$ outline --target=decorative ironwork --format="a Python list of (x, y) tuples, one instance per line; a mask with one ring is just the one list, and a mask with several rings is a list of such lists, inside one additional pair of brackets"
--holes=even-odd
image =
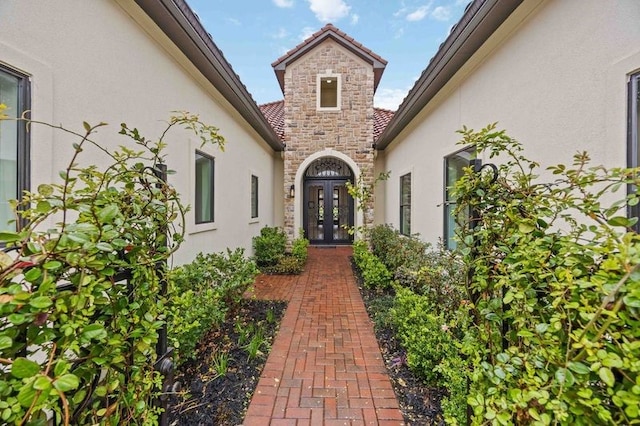
[(333, 157), (324, 157), (314, 161), (307, 169), (305, 173), (305, 177), (310, 178), (352, 178), (353, 174), (349, 166), (345, 162)]

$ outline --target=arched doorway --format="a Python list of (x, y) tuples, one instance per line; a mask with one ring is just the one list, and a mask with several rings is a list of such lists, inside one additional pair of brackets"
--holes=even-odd
[(312, 244), (347, 244), (353, 242), (353, 236), (347, 231), (354, 225), (354, 199), (348, 194), (346, 183), (353, 182), (354, 174), (348, 165), (339, 159), (332, 157), (322, 157), (312, 162), (304, 173), (303, 226), (305, 234)]

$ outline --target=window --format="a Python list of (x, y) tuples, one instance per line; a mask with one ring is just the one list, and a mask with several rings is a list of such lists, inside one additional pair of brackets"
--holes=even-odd
[[(0, 231), (16, 231), (16, 225), (7, 223), (15, 218), (8, 200), (19, 198), (24, 190), (29, 189), (29, 141), (25, 121), (3, 120), (0, 124)], [(0, 65), (0, 104), (7, 106), (3, 113), (14, 119), (20, 117), (30, 108), (30, 90), (28, 77)]]
[(400, 232), (404, 235), (411, 235), (411, 172), (400, 177)]
[(259, 214), (258, 204), (259, 190), (258, 181), (258, 177), (252, 174), (251, 179), (251, 218), (258, 218)]
[(340, 75), (328, 73), (324, 74), (318, 75), (317, 88), (318, 97), (317, 98), (317, 110), (331, 110), (335, 111), (340, 110), (341, 94), (340, 95), (341, 85)]
[(454, 215), (454, 211), (456, 207), (456, 201), (451, 192), (457, 180), (464, 175), (464, 168), (471, 166), (469, 161), (476, 157), (475, 148), (470, 147), (447, 156), (444, 160), (445, 175), (444, 204), (444, 243), (445, 247), (452, 250), (456, 248), (456, 242), (454, 237), (458, 227), (459, 226)]
[[(629, 81), (628, 118), (628, 142), (627, 157), (628, 167), (640, 167), (640, 73), (632, 75)], [(640, 219), (640, 205), (637, 204), (628, 208), (628, 214), (630, 218), (635, 217)], [(640, 232), (640, 220), (633, 226), (636, 232)], [(638, 189), (631, 184), (628, 189), (629, 192), (638, 191)]]
[(195, 171), (196, 175), (195, 184), (195, 220), (196, 224), (206, 223), (210, 223), (214, 221), (214, 158), (196, 150), (195, 163)]

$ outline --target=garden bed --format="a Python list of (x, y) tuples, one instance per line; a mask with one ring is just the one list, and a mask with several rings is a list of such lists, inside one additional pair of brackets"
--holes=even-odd
[(426, 385), (408, 368), (404, 351), (395, 337), (395, 333), (387, 320), (393, 300), (393, 295), (390, 291), (384, 292), (369, 289), (364, 286), (357, 267), (352, 263), (352, 267), (357, 283), (368, 313), (374, 324), (374, 331), (391, 381), (407, 426), (444, 425), (440, 400), (447, 394), (444, 390)]
[[(267, 358), (268, 353), (286, 308), (286, 302), (251, 300), (243, 300), (235, 313), (229, 316), (221, 326), (210, 331), (197, 346), (197, 358), (187, 362), (178, 369), (175, 379), (182, 384), (182, 391), (170, 398), (169, 415), (169, 424), (174, 425), (237, 425), (241, 424)], [(251, 338), (261, 332), (261, 343), (256, 357), (249, 357)], [(228, 355), (227, 373), (220, 377), (217, 369), (223, 353)]]

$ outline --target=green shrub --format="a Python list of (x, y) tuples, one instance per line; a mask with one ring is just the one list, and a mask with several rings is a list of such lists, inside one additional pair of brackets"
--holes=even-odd
[(371, 229), (370, 234), (371, 250), (394, 275), (400, 267), (404, 267), (416, 271), (425, 264), (425, 256), (427, 251), (431, 246), (430, 244), (422, 241), (416, 236), (407, 237), (401, 234), (398, 230), (394, 230), (391, 225), (379, 225)]
[(308, 256), (308, 252), (309, 240), (305, 238), (302, 229), (299, 234), (299, 237), (294, 240), (292, 244), (292, 248), (291, 252), (292, 256), (299, 260), (302, 265), (306, 264)]
[(260, 235), (253, 238), (253, 244), (254, 254), (256, 262), (259, 267), (270, 266), (276, 265), (280, 259), (284, 256), (286, 248), (286, 243), (287, 241), (285, 233), (280, 228), (265, 226), (260, 230)]
[(171, 301), (168, 318), (170, 339), (177, 352), (179, 363), (195, 357), (195, 347), (204, 334), (224, 320), (227, 313), (235, 308), (248, 288), (252, 284), (257, 273), (257, 268), (253, 262), (245, 258), (243, 248), (234, 251), (228, 250), (226, 254), (221, 253), (211, 254), (198, 254), (192, 263), (172, 270), (169, 275), (169, 288)]
[(301, 273), (304, 269), (304, 264), (299, 258), (292, 255), (285, 255), (279, 259), (276, 265), (262, 267), (260, 271), (266, 274), (285, 275), (297, 275)]
[(392, 280), (392, 275), (383, 263), (374, 255), (368, 250), (365, 242), (359, 241), (354, 244), (353, 249), (353, 253), (354, 261), (360, 272), (366, 287), (380, 290), (390, 287)]
[(412, 371), (432, 386), (448, 389), (448, 396), (443, 402), (443, 410), (450, 422), (466, 423), (466, 389), (468, 370), (467, 364), (461, 356), (459, 343), (467, 324), (459, 325), (455, 321), (447, 322), (442, 315), (432, 313), (432, 304), (426, 298), (405, 288), (397, 287), (394, 305), (391, 311), (391, 317), (394, 324), (398, 339), (407, 354), (407, 364)]

